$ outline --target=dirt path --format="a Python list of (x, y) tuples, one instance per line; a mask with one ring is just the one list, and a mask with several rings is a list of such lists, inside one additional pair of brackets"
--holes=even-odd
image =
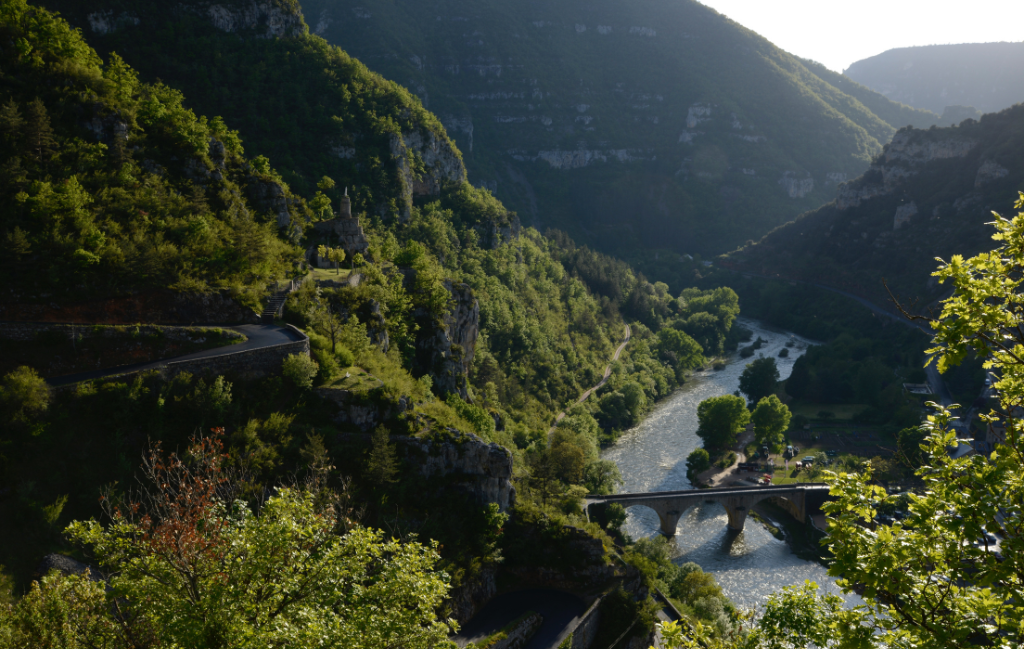
[[(610, 363), (605, 369), (601, 381), (593, 387), (587, 390), (575, 401), (573, 405), (581, 403), (587, 399), (591, 394), (602, 387), (607, 381), (610, 376), (611, 368)], [(618, 360), (621, 353), (630, 340), (631, 336), (631, 329), (629, 325), (625, 325), (625, 336), (622, 342), (615, 351), (612, 357), (612, 361)], [(566, 411), (562, 411), (555, 417), (555, 424), (549, 429), (548, 433), (549, 437), (554, 431), (558, 422), (562, 420), (566, 415)]]
[(747, 445), (754, 440), (754, 435), (752, 431), (743, 431), (739, 436), (736, 445), (734, 449), (736, 453), (736, 461), (729, 467), (722, 469), (714, 466), (698, 475), (697, 479), (712, 488), (729, 486), (729, 484), (734, 478), (745, 477), (749, 477), (749, 474), (745, 475), (741, 475), (738, 470), (738, 464), (746, 462), (747, 460), (744, 450)]

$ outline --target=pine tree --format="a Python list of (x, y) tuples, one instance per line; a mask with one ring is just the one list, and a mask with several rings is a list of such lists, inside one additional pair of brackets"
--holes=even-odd
[(375, 484), (382, 485), (395, 482), (395, 476), (398, 470), (395, 445), (390, 443), (387, 429), (382, 424), (375, 429), (372, 437), (372, 446), (369, 456), (366, 469), (366, 477)]
[(45, 163), (52, 155), (57, 143), (47, 110), (41, 99), (37, 98), (28, 105), (23, 130), (25, 151), (26, 155), (41, 165)]

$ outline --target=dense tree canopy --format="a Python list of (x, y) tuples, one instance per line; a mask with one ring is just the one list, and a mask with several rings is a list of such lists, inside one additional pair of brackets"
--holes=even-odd
[(747, 365), (740, 377), (739, 386), (741, 391), (746, 394), (751, 403), (758, 403), (761, 399), (770, 395), (776, 390), (780, 376), (775, 359), (771, 357), (761, 357)]
[(697, 410), (699, 425), (697, 432), (704, 442), (705, 448), (726, 449), (732, 447), (736, 442), (736, 436), (750, 420), (750, 413), (747, 409), (745, 400), (740, 397), (732, 395), (725, 395), (704, 400), (700, 403)]
[(774, 452), (778, 452), (785, 440), (784, 432), (788, 429), (791, 418), (791, 414), (788, 407), (780, 401), (776, 395), (773, 394), (760, 400), (750, 416), (754, 427), (755, 440), (759, 447), (766, 445)]

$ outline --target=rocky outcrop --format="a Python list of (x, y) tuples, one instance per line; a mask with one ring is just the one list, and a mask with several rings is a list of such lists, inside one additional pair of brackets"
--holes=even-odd
[(36, 577), (40, 578), (48, 574), (53, 571), (57, 571), (66, 575), (79, 575), (84, 573), (88, 570), (91, 581), (100, 581), (104, 579), (103, 575), (98, 569), (64, 555), (54, 553), (46, 555), (40, 562), (36, 569)]
[(1004, 178), (1009, 174), (1009, 170), (1001, 166), (993, 160), (985, 160), (979, 168), (976, 176), (974, 185), (975, 189), (979, 189), (984, 185), (997, 180)]
[(316, 388), (315, 393), (333, 406), (331, 418), (335, 423), (355, 427), (362, 431), (370, 431), (382, 423), (413, 409), (415, 404), (410, 397), (401, 396), (394, 402), (387, 400), (376, 390), (354, 392), (332, 388)]
[(513, 457), (509, 450), (495, 443), (486, 443), (476, 435), (452, 430), (453, 437), (443, 440), (438, 440), (413, 437), (393, 439), (400, 442), (399, 449), (405, 448), (405, 457), (424, 478), (444, 478), (454, 481), (454, 488), (465, 491), (475, 501), (482, 504), (496, 503), (503, 512), (515, 504), (516, 492), (512, 482)]
[(281, 38), (302, 36), (307, 29), (301, 13), (295, 12), (272, 1), (252, 0), (248, 3), (210, 4), (205, 9), (205, 14), (217, 28), (230, 33), (254, 31), (257, 38)]
[(918, 209), (916, 203), (912, 201), (911, 202), (900, 206), (894, 215), (893, 230), (898, 230), (905, 225), (909, 224), (912, 217), (918, 213)]
[(259, 314), (235, 300), (228, 291), (216, 291), (204, 294), (190, 293), (178, 293), (168, 290), (155, 290), (119, 297), (67, 305), (39, 303), (25, 304), (0, 304), (0, 320), (11, 322), (49, 322), (103, 324), (133, 324), (137, 323), (162, 324), (260, 324)]
[[(417, 130), (402, 134), (401, 138), (392, 135), (391, 144), (391, 155), (396, 162), (402, 187), (403, 219), (410, 218), (413, 196), (438, 196), (442, 187), (449, 184), (457, 184), (466, 181), (466, 173), (461, 159), (449, 140), (429, 130)], [(414, 166), (422, 169), (421, 173), (414, 171)]]
[[(512, 483), (513, 456), (509, 450), (495, 443), (487, 443), (476, 435), (449, 428), (444, 438), (401, 436), (391, 436), (391, 442), (395, 444), (398, 456), (403, 460), (411, 471), (423, 478), (443, 480), (444, 489), (460, 491), (466, 494), (474, 501), (482, 505), (497, 504), (502, 511), (507, 510), (516, 503), (516, 490)], [(370, 434), (343, 434), (339, 436), (341, 441), (353, 441), (370, 444)], [(346, 392), (341, 390), (319, 389), (316, 393), (334, 400), (327, 392)], [(484, 585), (483, 590), (494, 587)]]
[(802, 174), (786, 171), (778, 182), (786, 191), (790, 198), (802, 198), (814, 189), (814, 181), (809, 173)]
[[(420, 326), (417, 338), (414, 374), (430, 374), (436, 394), (442, 396), (455, 393), (465, 400), (469, 400), (467, 377), (474, 355), (476, 342), (479, 332), (479, 303), (468, 285), (461, 283), (454, 284), (446, 281), (444, 286), (452, 296), (449, 309), (440, 320), (420, 309), (414, 313)], [(406, 271), (407, 282), (414, 276), (414, 272)]]
[(892, 164), (898, 162), (908, 163), (914, 165), (929, 162), (935, 160), (963, 157), (978, 144), (977, 140), (968, 138), (948, 138), (940, 140), (933, 140), (919, 135), (928, 131), (916, 131), (905, 129), (896, 133), (890, 143), (886, 146), (882, 155), (882, 159), (885, 163)]
[(91, 13), (87, 16), (87, 20), (92, 31), (99, 35), (106, 35), (112, 33), (129, 26), (136, 26), (140, 22), (138, 18), (126, 12), (115, 14), (115, 12), (109, 10)]
[(449, 596), (449, 604), (451, 608), (451, 616), (462, 625), (469, 620), (489, 601), (497, 594), (496, 576), (498, 571), (492, 565), (484, 568), (476, 575), (450, 591)]
[(274, 214), (278, 227), (287, 227), (291, 222), (292, 217), (288, 207), (296, 200), (287, 196), (283, 186), (276, 181), (265, 179), (255, 175), (250, 175), (247, 180), (246, 191), (248, 199), (255, 209), (260, 212)]

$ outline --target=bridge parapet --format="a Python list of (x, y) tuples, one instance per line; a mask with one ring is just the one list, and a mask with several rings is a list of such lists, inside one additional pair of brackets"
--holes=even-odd
[(716, 502), (724, 506), (728, 515), (728, 528), (737, 531), (742, 531), (749, 510), (760, 501), (767, 499), (778, 499), (778, 503), (800, 521), (805, 523), (808, 513), (808, 495), (811, 495), (812, 510), (817, 511), (829, 491), (826, 485), (801, 485), (780, 485), (748, 488), (744, 487), (733, 488), (621, 494), (588, 497), (585, 502), (587, 508), (602, 508), (612, 503), (620, 503), (623, 507), (642, 506), (650, 508), (658, 515), (662, 533), (669, 537), (674, 536), (679, 519), (687, 509), (702, 502)]

